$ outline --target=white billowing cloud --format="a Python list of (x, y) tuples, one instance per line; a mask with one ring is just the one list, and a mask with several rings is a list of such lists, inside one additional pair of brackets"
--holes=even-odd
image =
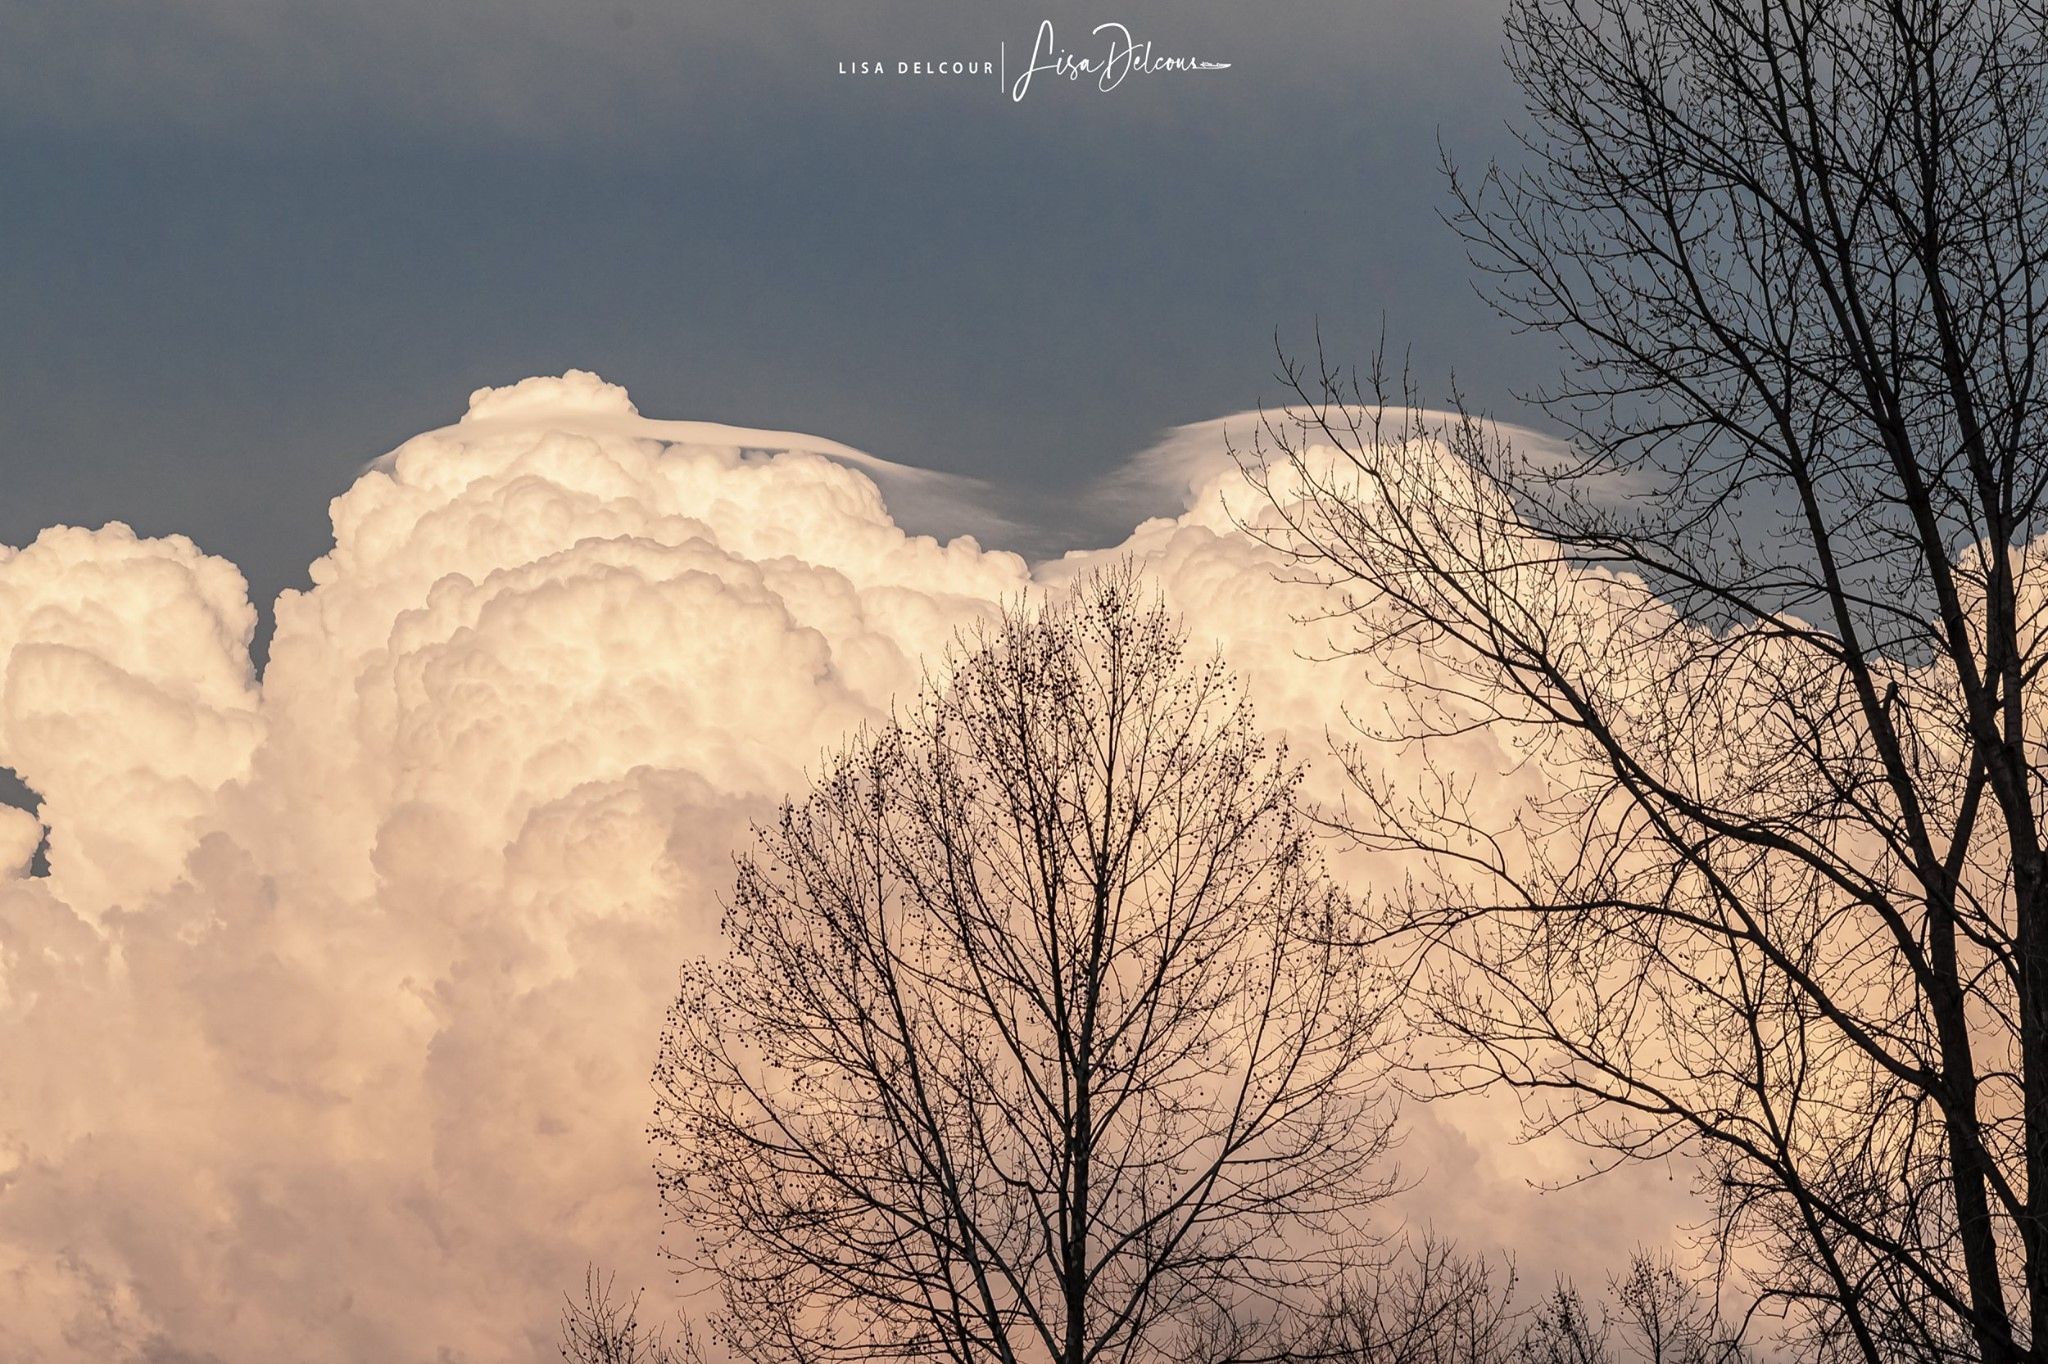
[[(1105, 555), (1074, 555), (1033, 572), (1017, 556), (906, 532), (890, 514), (898, 492), (959, 500), (965, 491), (824, 440), (641, 418), (620, 389), (576, 372), (475, 394), (468, 416), (379, 460), (331, 507), (336, 539), (303, 593), (285, 593), (260, 691), (247, 664), (253, 618), (238, 572), (183, 540), (61, 529), (0, 557), (0, 757), (43, 796), (50, 876), (25, 875), (43, 827), (22, 812), (0, 816), (0, 1350), (11, 1360), (485, 1361), (552, 1358), (555, 1304), (591, 1259), (665, 1292), (647, 1147), (648, 1072), (678, 962), (712, 946), (734, 847), (851, 727), (880, 719), (958, 630), (1033, 585), (1054, 592)], [(1386, 682), (1371, 660), (1309, 663), (1315, 635), (1292, 621), (1304, 600), (1218, 506), (1237, 476), (1218, 443), (1209, 470), (1177, 453), (1183, 510), (1145, 522), (1117, 552), (1138, 557), (1198, 635), (1227, 649), (1270, 723), (1315, 756), (1336, 710)], [(1418, 1114), (1405, 1162), (1426, 1180), (1405, 1208), (1480, 1244), (1521, 1242), (1530, 1261), (1596, 1271), (1671, 1224), (1671, 1197), (1533, 1199), (1525, 1180), (1570, 1173), (1561, 1154), (1504, 1147), (1510, 1116), (1483, 1106)], [(1476, 739), (1471, 762), (1511, 766)]]
[(145, 897), (177, 873), (190, 825), (204, 813), (223, 784), (244, 774), (258, 732), (257, 697), (248, 657), (255, 619), (242, 575), (230, 564), (202, 555), (187, 539), (141, 540), (117, 523), (97, 532), (54, 527), (21, 551), (0, 547), (0, 760), (43, 796), (53, 875), (74, 910), (97, 916), (122, 896)]

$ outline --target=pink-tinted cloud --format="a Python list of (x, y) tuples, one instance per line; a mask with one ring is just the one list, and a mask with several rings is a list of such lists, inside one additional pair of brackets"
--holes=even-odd
[[(260, 689), (247, 662), (254, 617), (237, 570), (183, 542), (61, 528), (0, 557), (0, 757), (42, 795), (50, 875), (26, 875), (40, 827), (17, 811), (0, 819), (0, 1352), (12, 1360), (486, 1361), (551, 1358), (557, 1296), (592, 1259), (666, 1293), (645, 1136), (652, 1055), (679, 961), (712, 947), (734, 846), (850, 727), (882, 717), (960, 628), (1026, 590), (1056, 591), (1103, 556), (1079, 555), (1037, 568), (964, 537), (944, 543), (899, 528), (882, 490), (934, 490), (933, 481), (823, 440), (640, 418), (620, 390), (574, 373), (477, 394), (467, 420), (408, 442), (333, 503), (334, 548), (313, 566), (311, 591), (285, 594)], [(1115, 552), (1137, 556), (1200, 639), (1217, 642), (1245, 676), (1265, 720), (1314, 757), (1337, 713), (1390, 683), (1372, 659), (1317, 664), (1315, 628), (1294, 624), (1305, 589), (1275, 581), (1270, 554), (1218, 509), (1238, 476), (1217, 442), (1210, 470), (1188, 449), (1173, 454), (1184, 510), (1147, 521)], [(1682, 1180), (1536, 1198), (1527, 1181), (1572, 1173), (1573, 1152), (1512, 1146), (1513, 1113), (1487, 1102), (1417, 1115), (1404, 1162), (1426, 1180), (1401, 1208), (1474, 1242), (1523, 1246), (1531, 1264), (1595, 1271), (1671, 1225)], [(1312, 779), (1325, 799), (1343, 790), (1331, 763)], [(1466, 761), (1512, 767), (1477, 739)], [(1527, 793), (1504, 777), (1504, 806)]]

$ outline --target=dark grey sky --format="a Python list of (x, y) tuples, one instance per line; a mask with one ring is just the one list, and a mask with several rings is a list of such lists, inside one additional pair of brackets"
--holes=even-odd
[[(989, 478), (1046, 531), (1035, 552), (1101, 538), (1078, 492), (1164, 429), (1273, 399), (1271, 333), (1305, 340), (1313, 319), (1353, 355), (1384, 325), (1436, 390), (1449, 370), (1500, 415), (1548, 362), (1541, 348), (1511, 336), (1472, 295), (1460, 246), (1439, 221), (1438, 138), (1472, 162), (1499, 151), (1515, 98), (1499, 60), (1498, 0), (1231, 3), (673, 0), (0, 0), (0, 540), (19, 544), (46, 523), (126, 520), (148, 534), (181, 531), (243, 566), (261, 603), (302, 576), (326, 540), (325, 504), (365, 462), (414, 432), (454, 419), (472, 387), (581, 366), (627, 386), (647, 414), (807, 430), (901, 461)], [(839, 61), (1019, 58), (1047, 18), (1061, 46), (1097, 52), (1092, 26), (1114, 18), (1161, 51), (1232, 62), (1227, 73), (1134, 75), (1112, 92), (1042, 78), (1018, 104), (991, 79), (839, 76)]]

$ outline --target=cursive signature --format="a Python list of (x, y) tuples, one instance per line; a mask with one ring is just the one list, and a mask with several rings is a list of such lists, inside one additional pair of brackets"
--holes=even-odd
[(1045, 75), (1076, 81), (1091, 75), (1102, 92), (1114, 91), (1129, 75), (1177, 71), (1201, 71), (1229, 69), (1230, 63), (1155, 54), (1152, 41), (1136, 42), (1125, 24), (1111, 21), (1095, 26), (1091, 36), (1108, 36), (1106, 53), (1093, 57), (1057, 47), (1053, 22), (1044, 19), (1039, 27), (1028, 64), (1009, 88), (1012, 102), (1022, 102), (1036, 76)]

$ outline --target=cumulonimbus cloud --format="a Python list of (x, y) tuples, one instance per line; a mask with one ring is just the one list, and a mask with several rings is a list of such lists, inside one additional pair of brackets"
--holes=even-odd
[[(1368, 660), (1310, 663), (1298, 588), (1275, 579), (1269, 552), (1218, 509), (1239, 476), (1218, 442), (1206, 471), (1180, 446), (1165, 456), (1186, 496), (1114, 549), (1037, 566), (977, 542), (909, 533), (889, 507), (922, 494), (928, 521), (973, 511), (966, 490), (825, 441), (638, 417), (622, 390), (576, 372), (476, 394), (467, 417), (377, 460), (332, 507), (335, 540), (305, 592), (284, 594), (261, 683), (249, 664), (254, 617), (240, 573), (185, 541), (61, 527), (0, 558), (0, 759), (41, 795), (40, 819), (0, 809), (0, 1351), (13, 1361), (489, 1361), (551, 1358), (557, 1296), (594, 1260), (639, 1283), (665, 1284), (645, 1137), (653, 1049), (679, 961), (712, 946), (734, 845), (851, 727), (880, 718), (958, 631), (1026, 590), (1055, 591), (1111, 554), (1137, 557), (1200, 639), (1226, 649), (1270, 724), (1314, 756), (1338, 710), (1379, 684)], [(1526, 1180), (1569, 1172), (1560, 1153), (1507, 1148), (1497, 1111), (1417, 1113), (1405, 1163), (1423, 1180), (1405, 1208), (1478, 1246), (1519, 1243), (1535, 1263), (1598, 1269), (1671, 1222), (1672, 1198), (1534, 1199)], [(46, 829), (48, 875), (28, 874)]]

